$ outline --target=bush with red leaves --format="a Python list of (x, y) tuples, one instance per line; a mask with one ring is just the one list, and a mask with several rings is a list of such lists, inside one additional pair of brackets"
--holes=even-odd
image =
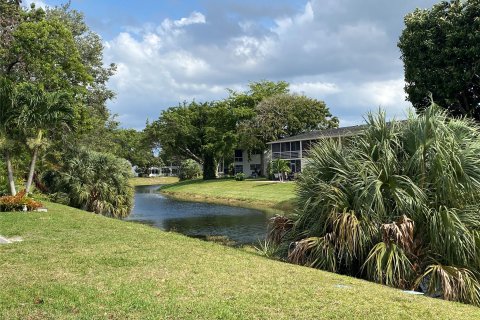
[(27, 211), (32, 211), (42, 207), (42, 203), (34, 200), (26, 196), (26, 192), (21, 190), (17, 195), (13, 196), (6, 196), (0, 197), (0, 212), (4, 212), (23, 211), (25, 206), (27, 209)]

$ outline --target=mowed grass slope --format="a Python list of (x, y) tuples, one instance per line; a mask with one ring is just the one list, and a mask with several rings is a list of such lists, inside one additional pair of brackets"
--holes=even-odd
[(151, 185), (168, 184), (175, 183), (179, 181), (178, 177), (135, 177), (130, 179), (130, 184), (133, 186), (144, 186)]
[(186, 181), (177, 183), (162, 187), (161, 191), (166, 194), (180, 199), (212, 202), (219, 203), (261, 208), (270, 208), (284, 210), (289, 210), (293, 208), (295, 199), (295, 182), (286, 182), (282, 183), (258, 179), (254, 180), (236, 181), (232, 179), (207, 180), (209, 181), (200, 180)]
[(418, 296), (409, 295), (397, 290), (355, 279), (317, 270), (266, 259), (249, 252), (162, 231), (146, 226), (107, 218), (59, 205), (48, 203), (49, 213), (0, 213), (0, 234), (8, 237), (21, 236), (25, 241), (0, 246), (0, 319), (346, 319), (480, 319), (480, 308)]

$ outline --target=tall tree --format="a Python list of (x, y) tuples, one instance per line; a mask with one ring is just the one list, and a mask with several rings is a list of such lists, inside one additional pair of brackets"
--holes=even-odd
[(429, 95), (432, 95), (434, 101), (454, 115), (464, 115), (480, 120), (480, 0), (449, 1), (443, 1), (429, 9), (417, 9), (405, 17), (405, 28), (400, 38), (398, 45), (402, 53), (402, 59), (404, 63), (405, 77), (406, 84), (405, 89), (409, 100), (417, 110), (424, 110), (431, 102)]
[(279, 94), (264, 99), (255, 106), (255, 116), (251, 119), (243, 122), (239, 127), (240, 139), (240, 145), (247, 150), (258, 151), (262, 151), (266, 149), (266, 143), (275, 140), (285, 137), (295, 135), (313, 130), (320, 130), (330, 128), (338, 127), (338, 119), (332, 115), (324, 102), (301, 95), (293, 94)]
[(222, 102), (215, 102), (203, 103), (191, 102), (175, 107), (163, 111), (159, 119), (148, 125), (145, 131), (152, 141), (156, 141), (158, 147), (162, 148), (165, 153), (185, 159), (192, 159), (203, 165), (204, 179), (211, 179), (216, 177), (216, 165), (219, 159), (233, 152), (236, 140), (236, 135), (235, 131), (237, 120), (237, 115), (234, 108), (229, 104)]
[[(24, 135), (18, 142), (37, 141), (37, 147), (33, 147), (27, 185), (29, 190), (39, 149), (38, 142), (47, 135), (50, 140), (56, 143), (63, 141), (63, 145), (55, 145), (59, 149), (78, 144), (80, 134), (87, 134), (95, 128), (104, 126), (109, 115), (105, 102), (113, 97), (113, 93), (106, 86), (108, 79), (114, 72), (115, 66), (104, 67), (102, 59), (102, 44), (100, 38), (87, 28), (82, 14), (70, 9), (68, 5), (51, 9), (24, 9), (10, 1), (2, 1), (0, 5), (8, 9), (9, 18), (2, 17), (2, 22), (9, 28), (2, 28), (0, 48), (0, 77), (10, 83), (11, 94), (2, 95), (17, 98), (6, 104), (11, 109), (10, 118), (16, 118), (16, 123), (22, 127)], [(69, 113), (72, 118), (69, 126), (52, 126), (52, 121), (58, 123), (67, 114), (60, 115), (59, 109), (72, 107)], [(7, 139), (13, 139), (13, 132), (3, 131)], [(26, 87), (35, 88), (35, 96), (27, 90), (22, 90)], [(72, 131), (64, 129), (77, 129), (77, 135), (66, 134)], [(4, 148), (6, 161), (11, 153), (9, 150)], [(32, 132), (36, 135), (34, 140), (31, 136)], [(13, 172), (11, 178), (10, 184), (13, 184)], [(60, 97), (61, 102), (62, 106), (57, 103)]]

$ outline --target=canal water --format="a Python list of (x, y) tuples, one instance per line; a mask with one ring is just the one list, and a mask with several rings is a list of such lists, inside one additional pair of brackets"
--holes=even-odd
[(147, 224), (161, 229), (167, 231), (175, 231), (189, 236), (203, 238), (220, 236), (225, 237), (237, 244), (256, 244), (259, 240), (264, 239), (267, 231), (268, 215), (264, 212), (259, 210), (205, 203), (181, 201), (176, 200), (166, 197), (158, 192), (160, 186), (140, 186), (135, 188), (135, 203), (131, 214), (126, 220)]

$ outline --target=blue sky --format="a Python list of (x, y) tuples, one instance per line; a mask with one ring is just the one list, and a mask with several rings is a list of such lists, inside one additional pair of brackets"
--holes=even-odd
[[(103, 38), (105, 63), (115, 62), (119, 69), (108, 85), (117, 93), (117, 98), (109, 103), (110, 110), (116, 114), (124, 127), (143, 129), (146, 119), (155, 120), (162, 110), (186, 100), (200, 101), (221, 99), (227, 96), (226, 88), (244, 90), (249, 82), (263, 79), (288, 81), (293, 91), (325, 101), (333, 114), (339, 117), (341, 127), (361, 123), (366, 112), (384, 107), (390, 117), (403, 117), (409, 107), (403, 92), (403, 68), (396, 44), (403, 28), (403, 16), (418, 7), (429, 8), (437, 1), (429, 0), (408, 0), (396, 1), (374, 0), (279, 0), (273, 1), (255, 0), (202, 0), (196, 1), (166, 0), (118, 1), (108, 0), (72, 0), (72, 7), (84, 12), (89, 26)], [(39, 5), (55, 6), (65, 2), (56, 0), (35, 1)]]

